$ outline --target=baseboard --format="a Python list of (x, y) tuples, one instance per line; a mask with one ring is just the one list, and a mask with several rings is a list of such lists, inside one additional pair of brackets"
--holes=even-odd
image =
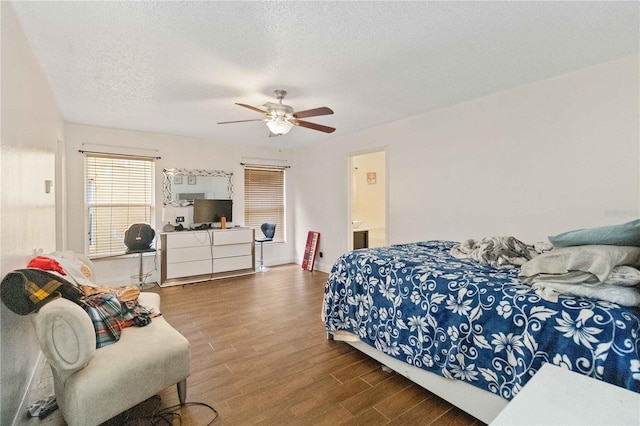
[[(269, 267), (287, 264), (294, 263), (300, 263), (289, 257), (271, 258), (267, 258), (265, 255), (264, 264), (264, 265)], [(259, 266), (260, 262), (259, 258), (259, 254), (258, 253), (255, 260), (256, 264), (256, 268)]]

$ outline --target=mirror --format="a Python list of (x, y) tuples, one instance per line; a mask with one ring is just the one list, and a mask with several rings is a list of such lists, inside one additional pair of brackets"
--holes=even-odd
[(183, 206), (192, 205), (194, 199), (232, 199), (233, 191), (232, 177), (233, 173), (224, 171), (194, 170), (174, 168), (172, 169), (163, 169), (163, 204), (166, 206)]

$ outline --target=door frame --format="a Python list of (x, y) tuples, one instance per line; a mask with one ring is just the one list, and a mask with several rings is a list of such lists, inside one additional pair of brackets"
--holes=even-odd
[(359, 156), (381, 152), (384, 152), (384, 165), (385, 175), (384, 186), (385, 198), (384, 203), (385, 217), (384, 230), (385, 245), (388, 244), (389, 238), (389, 188), (389, 152), (388, 145), (377, 147), (364, 150), (354, 151), (348, 154), (348, 167), (347, 174), (348, 178), (347, 203), (347, 246), (349, 251), (353, 250), (353, 227), (352, 223), (353, 219), (352, 203), (353, 195), (353, 180), (354, 158)]

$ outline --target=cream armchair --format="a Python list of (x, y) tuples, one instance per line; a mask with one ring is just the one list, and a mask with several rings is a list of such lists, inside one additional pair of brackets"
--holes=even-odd
[[(48, 303), (31, 316), (41, 348), (52, 369), (56, 397), (59, 408), (66, 422), (71, 426), (97, 425), (132, 407), (172, 385), (176, 384), (180, 403), (184, 404), (186, 397), (186, 379), (190, 374), (190, 346), (188, 341), (161, 316), (154, 318), (147, 326), (125, 328), (118, 342), (96, 349), (96, 337), (91, 319), (83, 309), (69, 300), (61, 298)], [(160, 311), (160, 298), (158, 294), (142, 292), (139, 298), (140, 305)]]

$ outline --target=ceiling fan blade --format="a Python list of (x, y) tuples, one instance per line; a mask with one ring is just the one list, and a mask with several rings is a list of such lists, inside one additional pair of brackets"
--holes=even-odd
[(258, 121), (262, 121), (265, 119), (249, 119), (247, 120), (241, 120), (231, 121), (219, 122), (216, 124), (227, 124), (232, 123), (249, 122)]
[(313, 117), (316, 116), (329, 115), (335, 113), (330, 108), (326, 107), (318, 107), (320, 108), (316, 108), (303, 111), (295, 112), (293, 114), (294, 117), (299, 118)]
[(309, 128), (315, 130), (321, 131), (327, 133), (331, 133), (335, 131), (336, 129), (334, 128), (318, 124), (300, 120), (295, 120), (294, 123), (295, 124), (302, 127)]
[(263, 114), (267, 116), (268, 112), (264, 110), (254, 107), (250, 105), (239, 103), (237, 103), (235, 104), (252, 110)]

